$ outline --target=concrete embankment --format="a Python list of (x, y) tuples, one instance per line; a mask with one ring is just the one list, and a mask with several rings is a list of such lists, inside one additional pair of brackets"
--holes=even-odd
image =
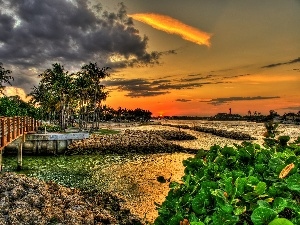
[[(33, 134), (26, 134), (25, 141), (23, 144), (23, 153), (30, 155), (50, 155), (63, 154), (67, 148), (67, 146), (75, 140), (80, 140), (89, 138), (89, 133), (83, 132), (85, 133), (47, 133), (41, 134), (37, 133)], [(21, 142), (22, 142), (22, 138), (18, 138), (7, 146), (5, 148), (5, 153), (12, 153), (17, 151)]]

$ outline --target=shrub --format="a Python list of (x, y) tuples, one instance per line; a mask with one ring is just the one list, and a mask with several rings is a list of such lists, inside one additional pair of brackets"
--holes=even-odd
[(274, 146), (263, 148), (257, 144), (244, 142), (240, 145), (221, 147), (217, 145), (212, 146), (210, 151), (200, 150), (194, 158), (189, 158), (183, 162), (185, 169), (185, 174), (182, 179), (182, 183), (178, 183), (174, 182), (170, 183), (170, 190), (165, 200), (161, 205), (157, 204), (159, 216), (155, 221), (156, 225), (168, 224), (173, 225), (183, 223), (184, 220), (188, 220), (190, 224), (212, 224), (216, 225), (231, 224), (250, 224), (259, 225), (268, 224), (278, 218), (285, 218), (296, 224), (300, 224), (300, 178), (299, 167), (300, 159), (298, 154), (300, 147), (296, 142), (286, 145), (286, 136)]
[(47, 132), (57, 132), (61, 131), (61, 130), (60, 126), (51, 124), (45, 124), (41, 125), (38, 129), (38, 130), (43, 131), (45, 131), (45, 128)]

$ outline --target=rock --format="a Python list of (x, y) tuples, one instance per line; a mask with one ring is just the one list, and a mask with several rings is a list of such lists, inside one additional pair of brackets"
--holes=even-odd
[(34, 178), (30, 178), (23, 175), (12, 173), (4, 173), (0, 175), (0, 224), (24, 224), (22, 225), (33, 224), (39, 225), (48, 224), (60, 224), (69, 225), (94, 224), (98, 222), (102, 224), (144, 224), (136, 217), (130, 214), (130, 210), (122, 208), (121, 204), (122, 200), (110, 193), (83, 193), (77, 189), (72, 189), (61, 186), (52, 182), (47, 183)]

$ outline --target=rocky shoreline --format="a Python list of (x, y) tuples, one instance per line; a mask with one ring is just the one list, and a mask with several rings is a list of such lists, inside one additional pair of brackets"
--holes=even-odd
[(194, 130), (199, 132), (208, 133), (221, 137), (223, 137), (236, 140), (255, 140), (257, 139), (251, 136), (251, 135), (240, 132), (230, 131), (221, 129), (217, 129), (212, 127), (200, 126), (195, 126), (191, 127), (187, 125), (179, 125), (165, 124), (164, 126), (176, 127), (177, 128), (187, 129)]
[(100, 135), (94, 134), (88, 139), (81, 140), (75, 141), (69, 145), (67, 151), (64, 153), (68, 155), (83, 154), (109, 154), (113, 153), (115, 154), (138, 153), (148, 154), (161, 153), (173, 153), (175, 152), (196, 153), (194, 149), (185, 148), (179, 145), (169, 142), (169, 140), (194, 140), (197, 138), (192, 135), (181, 131), (159, 130), (152, 130), (148, 131), (138, 130), (132, 130), (126, 129), (125, 131), (119, 134), (104, 135)]
[(78, 225), (87, 224), (85, 225), (104, 224), (144, 224), (139, 218), (131, 214), (129, 210), (125, 208), (119, 195), (111, 193), (84, 193), (77, 189), (67, 188), (52, 182), (45, 182), (34, 178), (30, 178), (26, 176), (7, 172), (0, 175), (1, 182), (0, 185), (0, 224), (14, 225), (19, 224), (45, 225), (50, 224)]

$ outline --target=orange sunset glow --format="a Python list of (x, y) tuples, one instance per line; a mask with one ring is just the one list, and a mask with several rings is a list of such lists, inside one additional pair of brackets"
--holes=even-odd
[(211, 35), (200, 30), (185, 24), (175, 19), (168, 16), (151, 13), (147, 13), (145, 14), (135, 14), (129, 15), (129, 16), (138, 21), (143, 22), (151, 26), (156, 29), (172, 34), (175, 34), (180, 36), (185, 40), (193, 42), (199, 45), (205, 45), (210, 46), (210, 44), (209, 40), (211, 36)]
[(248, 111), (268, 114), (271, 109), (281, 114), (300, 111), (300, 2), (296, 0), (282, 1), (278, 0), (270, 1), (249, 0), (241, 1), (205, 1), (199, 0), (183, 1), (177, 0), (155, 1), (125, 0), (121, 3), (117, 0), (104, 1), (100, 0), (84, 1), (43, 1), (33, 0), (31, 5), (18, 4), (13, 1), (4, 0), (5, 4), (0, 6), (0, 23), (1, 27), (0, 40), (0, 61), (5, 69), (11, 70), (14, 77), (12, 88), (7, 91), (11, 96), (15, 93), (25, 97), (39, 81), (39, 75), (54, 63), (61, 63), (69, 73), (77, 73), (85, 63), (96, 62), (101, 67), (109, 67), (110, 76), (101, 81), (109, 92), (109, 97), (100, 103), (116, 109), (120, 107), (128, 109), (139, 108), (152, 111), (153, 116), (170, 116), (174, 115), (207, 116), (230, 112), (246, 115)]

